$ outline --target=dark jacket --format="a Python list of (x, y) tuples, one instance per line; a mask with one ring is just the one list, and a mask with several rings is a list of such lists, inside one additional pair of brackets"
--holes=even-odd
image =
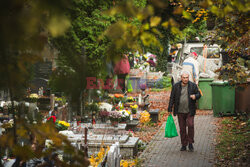
[[(189, 110), (191, 114), (191, 116), (194, 116), (196, 113), (196, 101), (198, 99), (202, 96), (201, 95), (196, 84), (192, 82), (189, 81), (188, 84), (188, 93), (189, 105)], [(173, 85), (172, 89), (169, 103), (168, 112), (172, 112), (172, 108), (174, 107), (174, 115), (175, 117), (177, 113), (178, 115), (178, 110), (180, 99), (182, 86), (181, 85), (181, 81)], [(192, 95), (195, 94), (196, 98), (196, 100), (191, 100), (190, 95)]]

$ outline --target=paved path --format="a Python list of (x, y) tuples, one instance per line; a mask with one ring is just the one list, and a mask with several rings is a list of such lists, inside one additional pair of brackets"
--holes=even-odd
[[(213, 141), (214, 137), (215, 125), (212, 124), (214, 119), (212, 115), (200, 115), (195, 117), (195, 135), (194, 152), (190, 152), (186, 151), (183, 152), (179, 151), (181, 146), (180, 140), (180, 136), (173, 138), (164, 138), (165, 130), (165, 124), (161, 127), (159, 131), (141, 155), (140, 158), (144, 160), (143, 166), (146, 167), (209, 167), (213, 166), (214, 150)], [(179, 128), (176, 117), (174, 117), (178, 132), (179, 132)]]

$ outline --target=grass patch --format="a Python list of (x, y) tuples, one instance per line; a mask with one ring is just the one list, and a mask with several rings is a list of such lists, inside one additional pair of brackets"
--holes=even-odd
[(216, 156), (217, 160), (215, 166), (244, 166), (250, 163), (250, 158), (249, 160), (250, 154), (249, 150), (250, 146), (250, 121), (244, 121), (233, 118), (224, 118), (221, 122), (221, 126), (218, 131), (219, 133), (217, 137), (216, 152)]
[(154, 92), (158, 92), (171, 90), (171, 87), (166, 87), (168, 88), (161, 88), (163, 89), (157, 88), (151, 88), (150, 92), (151, 91)]

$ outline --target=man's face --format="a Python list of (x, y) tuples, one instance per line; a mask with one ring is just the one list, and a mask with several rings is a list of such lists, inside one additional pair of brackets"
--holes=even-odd
[(187, 84), (189, 80), (189, 75), (188, 74), (184, 74), (181, 76), (181, 80), (183, 84)]

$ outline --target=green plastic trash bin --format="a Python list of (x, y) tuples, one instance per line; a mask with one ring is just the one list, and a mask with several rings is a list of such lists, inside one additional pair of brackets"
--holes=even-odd
[(235, 114), (235, 88), (231, 87), (228, 83), (229, 82), (217, 81), (216, 82), (212, 82), (211, 87), (212, 85), (212, 101), (213, 113), (215, 117), (226, 116), (232, 115)]
[(211, 110), (212, 108), (212, 88), (210, 84), (212, 83), (213, 79), (211, 78), (200, 78), (199, 81), (199, 87), (202, 92), (203, 96), (202, 95), (198, 102), (198, 108), (204, 110)]

